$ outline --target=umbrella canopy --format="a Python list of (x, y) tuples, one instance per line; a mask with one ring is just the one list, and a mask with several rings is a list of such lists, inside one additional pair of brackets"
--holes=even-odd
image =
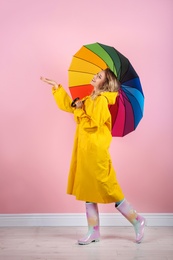
[(109, 46), (99, 43), (94, 43), (92, 44), (84, 45), (73, 57), (68, 71), (69, 75), (69, 88), (73, 99), (77, 97), (81, 98), (90, 95), (93, 89), (92, 85), (90, 83), (94, 75), (100, 71), (109, 68), (113, 71), (119, 81), (121, 85), (118, 96), (114, 105), (109, 106), (112, 118), (112, 136), (124, 136), (131, 132), (135, 130), (140, 121), (143, 116), (144, 104), (144, 96), (141, 85), (139, 77), (134, 69), (128, 59), (113, 47)]

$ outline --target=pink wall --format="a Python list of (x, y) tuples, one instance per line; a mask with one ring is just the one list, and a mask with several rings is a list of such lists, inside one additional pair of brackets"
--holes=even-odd
[[(172, 118), (173, 104), (172, 100), (173, 90), (171, 78), (173, 65), (173, 41), (171, 36), (172, 32), (173, 0), (107, 0), (90, 0), (86, 1), (76, 0), (72, 1), (64, 0), (14, 0), (1, 1), (0, 14), (0, 77), (1, 81), (0, 92), (0, 213), (50, 213), (83, 212), (84, 208), (83, 202), (76, 201), (74, 197), (66, 195), (66, 186), (75, 128), (75, 124), (71, 115), (58, 110), (53, 99), (50, 87), (40, 81), (40, 75), (57, 80), (64, 85), (68, 92), (68, 77), (67, 72), (72, 56), (82, 45), (98, 41), (105, 44), (113, 46), (128, 57), (140, 76), (145, 95), (145, 110), (144, 117), (136, 131), (123, 138), (114, 138), (110, 150), (119, 181), (128, 200), (136, 207), (138, 211), (148, 213), (173, 212), (172, 194), (173, 172), (172, 148), (173, 142), (173, 122)], [(99, 205), (102, 212), (116, 212), (113, 205)]]

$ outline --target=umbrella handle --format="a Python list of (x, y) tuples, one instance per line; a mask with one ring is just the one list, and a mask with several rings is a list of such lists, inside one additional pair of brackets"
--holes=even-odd
[(77, 105), (75, 104), (76, 102), (77, 101), (81, 98), (78, 97), (76, 98), (72, 101), (71, 106), (74, 107)]

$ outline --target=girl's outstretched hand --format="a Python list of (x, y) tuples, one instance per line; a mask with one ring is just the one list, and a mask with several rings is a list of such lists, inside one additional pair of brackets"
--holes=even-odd
[(52, 86), (55, 86), (53, 87), (57, 89), (58, 87), (58, 85), (55, 81), (42, 77), (39, 78), (46, 83), (47, 83)]

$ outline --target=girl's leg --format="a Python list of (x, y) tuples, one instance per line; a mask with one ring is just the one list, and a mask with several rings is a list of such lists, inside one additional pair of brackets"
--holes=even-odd
[(139, 243), (141, 242), (144, 235), (144, 230), (146, 222), (145, 218), (139, 215), (128, 202), (125, 198), (124, 200), (119, 203), (116, 203), (115, 206), (120, 213), (133, 225), (135, 230), (136, 236), (136, 242)]
[(96, 242), (99, 241), (100, 237), (99, 224), (99, 215), (97, 203), (86, 203), (86, 213), (88, 225), (88, 232), (82, 239), (78, 240), (78, 244), (82, 245), (86, 245), (92, 242)]

